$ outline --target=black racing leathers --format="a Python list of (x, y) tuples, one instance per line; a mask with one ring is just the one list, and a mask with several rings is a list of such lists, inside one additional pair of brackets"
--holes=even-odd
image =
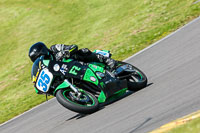
[(78, 51), (78, 46), (76, 45), (69, 45), (59, 44), (55, 44), (57, 45), (52, 45), (50, 48), (50, 49), (52, 52), (57, 61), (59, 61), (63, 59), (64, 58), (70, 58), (81, 61), (86, 62), (97, 62), (104, 63), (110, 67), (110, 69), (114, 68), (115, 64), (115, 60), (112, 59), (99, 54), (93, 53), (87, 48), (79, 49)]

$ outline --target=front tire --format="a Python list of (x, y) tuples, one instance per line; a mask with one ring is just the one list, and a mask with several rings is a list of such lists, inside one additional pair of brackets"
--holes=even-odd
[(98, 110), (99, 104), (97, 99), (94, 95), (87, 91), (83, 90), (78, 90), (81, 92), (81, 96), (80, 100), (78, 100), (74, 97), (76, 97), (72, 90), (70, 89), (63, 90), (61, 89), (62, 90), (58, 90), (56, 94), (57, 101), (62, 105), (72, 111), (85, 114), (89, 114), (94, 112)]

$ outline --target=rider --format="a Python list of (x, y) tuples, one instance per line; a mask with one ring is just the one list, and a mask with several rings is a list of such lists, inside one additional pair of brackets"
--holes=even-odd
[(51, 46), (49, 50), (43, 42), (38, 42), (34, 44), (33, 44), (29, 50), (29, 55), (30, 59), (34, 62), (37, 58), (43, 55), (45, 56), (45, 58), (51, 59), (55, 59), (56, 61), (60, 61), (64, 58), (69, 58), (85, 62), (98, 62), (106, 64), (111, 69), (113, 69), (115, 66), (116, 62), (115, 60), (108, 57), (106, 57), (102, 55), (94, 53), (91, 52), (88, 48), (78, 49), (78, 46), (76, 45), (72, 45), (56, 44)]

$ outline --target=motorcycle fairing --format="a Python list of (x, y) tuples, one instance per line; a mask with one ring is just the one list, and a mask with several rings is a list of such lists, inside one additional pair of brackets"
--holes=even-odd
[[(58, 61), (50, 60), (48, 67), (49, 71), (50, 71), (54, 74), (53, 75), (59, 76), (63, 76), (62, 75), (69, 78), (76, 78), (82, 80), (85, 73), (85, 71), (87, 68), (87, 66), (85, 65), (83, 65), (77, 61), (66, 62), (62, 62)], [(60, 66), (59, 67), (59, 69), (57, 70), (53, 67), (56, 65)]]
[(53, 94), (54, 96), (58, 90), (61, 89), (66, 88), (70, 86), (67, 82), (63, 81), (65, 82), (62, 83), (58, 86), (57, 87), (54, 91)]
[[(107, 98), (111, 96), (115, 93), (125, 88), (127, 88), (127, 81), (125, 80), (119, 80), (114, 77), (113, 77), (112, 73), (106, 70), (106, 72), (102, 67), (91, 64), (85, 65), (77, 61), (63, 62), (56, 61), (52, 60), (50, 60), (48, 67), (49, 71), (53, 73), (53, 75), (61, 76), (62, 75), (68, 78), (74, 78), (87, 81), (92, 83), (98, 86), (96, 87), (102, 89), (99, 91), (103, 91), (102, 94), (103, 92), (106, 98)], [(106, 76), (101, 79), (97, 76), (95, 72), (101, 72), (105, 74), (105, 75)], [(54, 69), (54, 65), (56, 64), (60, 66), (60, 69), (55, 71)], [(63, 67), (63, 66), (67, 66), (68, 67)]]

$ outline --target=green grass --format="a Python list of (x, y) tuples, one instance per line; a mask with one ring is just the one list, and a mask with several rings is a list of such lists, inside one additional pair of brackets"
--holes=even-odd
[(179, 126), (178, 127), (173, 129), (166, 133), (200, 133), (200, 118), (196, 118), (198, 119), (195, 119), (191, 121), (186, 123), (186, 124)]
[(1, 0), (0, 3), (0, 72), (0, 123), (4, 122), (42, 102), (46, 100), (44, 96), (36, 95), (33, 88), (30, 77), (31, 66), (32, 64), (27, 55), (30, 46), (34, 43), (40, 41), (44, 42), (49, 46), (57, 43), (72, 44), (78, 44), (80, 48), (86, 47), (92, 50), (97, 49), (103, 49), (112, 50), (113, 58), (121, 60), (124, 59), (163, 37), (200, 15), (200, 3), (194, 4), (195, 0), (122, 0), (124, 1), (116, 0), (44, 0)]

